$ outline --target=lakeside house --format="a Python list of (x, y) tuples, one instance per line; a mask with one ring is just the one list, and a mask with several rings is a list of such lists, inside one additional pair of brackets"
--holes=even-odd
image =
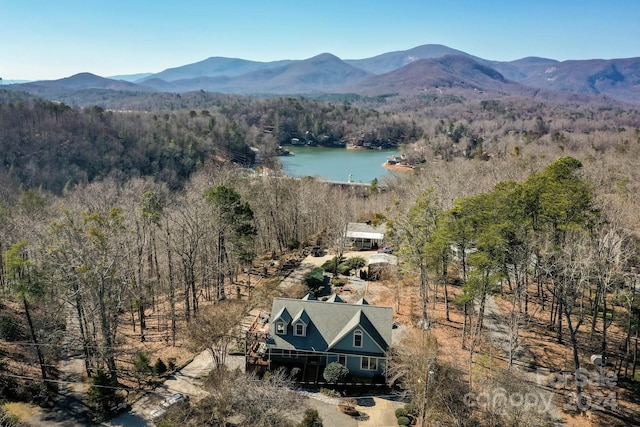
[(367, 223), (348, 223), (346, 228), (345, 235), (348, 246), (355, 250), (374, 250), (383, 247), (384, 237), (386, 230), (386, 225), (382, 224), (375, 227)]
[(274, 298), (266, 332), (261, 335), (264, 341), (248, 340), (247, 369), (258, 373), (283, 367), (291, 372), (295, 368), (299, 369), (298, 379), (304, 383), (320, 383), (324, 381), (322, 375), (325, 367), (332, 362), (339, 362), (348, 368), (352, 378), (368, 378), (383, 382), (387, 361), (386, 353), (391, 343), (393, 319), (392, 307), (371, 306), (363, 299), (355, 304), (345, 303), (338, 295), (333, 295), (325, 301), (314, 300), (312, 296), (308, 295), (302, 299)]
[(394, 168), (394, 170), (408, 170), (413, 169), (413, 167), (419, 162), (415, 159), (410, 159), (404, 154), (399, 155), (394, 155), (388, 156), (385, 165), (389, 168)]

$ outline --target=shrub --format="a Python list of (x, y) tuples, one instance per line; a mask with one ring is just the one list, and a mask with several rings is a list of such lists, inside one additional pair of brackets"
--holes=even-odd
[(405, 417), (406, 416), (402, 416), (397, 418), (398, 424), (400, 426), (405, 426), (409, 425), (410, 421), (409, 418)]
[(349, 265), (345, 263), (342, 263), (338, 265), (338, 273), (344, 275), (349, 275), (350, 270), (351, 272), (351, 267), (349, 267)]
[(290, 375), (291, 379), (295, 381), (299, 380), (300, 376), (302, 372), (301, 368), (297, 367), (293, 367), (291, 370)]
[(336, 256), (323, 264), (321, 268), (325, 271), (329, 272), (333, 272), (337, 270), (338, 274), (348, 275), (351, 270), (357, 269), (365, 266), (366, 262), (364, 258), (358, 257), (354, 257), (346, 260), (342, 257), (339, 262)]
[(404, 407), (404, 409), (408, 415), (416, 416), (418, 413), (418, 409), (416, 404), (412, 402), (411, 403), (407, 403)]
[(336, 390), (331, 389), (327, 388), (320, 388), (319, 392), (330, 397), (338, 398), (341, 397), (341, 393)]
[(109, 373), (99, 369), (96, 374), (92, 378), (92, 384), (89, 390), (89, 397), (90, 401), (96, 409), (97, 413), (102, 414), (107, 414), (112, 403), (117, 400), (116, 390), (113, 386), (117, 384), (117, 379), (112, 378)]
[(17, 385), (14, 378), (4, 374), (5, 372), (9, 374), (8, 365), (3, 359), (0, 359), (0, 396), (7, 398), (16, 398)]
[(344, 264), (348, 265), (350, 269), (356, 269), (364, 267), (366, 263), (365, 259), (361, 257), (354, 257), (345, 261)]
[(169, 371), (174, 371), (176, 368), (176, 360), (174, 357), (170, 357), (167, 362)]
[(359, 417), (361, 414), (356, 408), (354, 404), (348, 403), (338, 404), (338, 410), (347, 415), (354, 417)]
[(322, 427), (323, 425), (322, 419), (319, 415), (318, 411), (315, 409), (308, 409), (305, 411), (305, 415), (302, 421), (297, 427)]
[(323, 373), (323, 377), (327, 382), (332, 383), (336, 383), (345, 381), (349, 375), (349, 370), (343, 365), (337, 362), (333, 362), (327, 365)]
[(338, 261), (337, 257), (333, 257), (333, 258), (326, 261), (322, 264), (321, 268), (325, 271), (330, 272), (334, 272), (336, 269), (336, 263), (340, 264), (342, 262), (343, 258), (342, 257), (340, 261)]
[(406, 409), (404, 408), (397, 408), (395, 411), (395, 415), (397, 418), (402, 417), (406, 417), (407, 413), (408, 413)]
[(333, 277), (331, 280), (331, 284), (336, 287), (341, 287), (346, 285), (346, 280), (341, 278)]
[(141, 374), (145, 374), (151, 371), (150, 363), (148, 355), (143, 352), (139, 352), (134, 360), (134, 368), (135, 372)]
[(300, 241), (299, 241), (295, 239), (288, 243), (288, 249), (290, 250), (294, 250), (300, 247)]
[(323, 268), (317, 267), (305, 274), (304, 281), (305, 285), (311, 289), (317, 289), (321, 287), (324, 283), (324, 279)]
[(161, 358), (158, 358), (155, 363), (153, 369), (154, 373), (157, 375), (161, 375), (167, 372), (167, 365), (163, 362)]
[(0, 338), (9, 341), (14, 341), (19, 339), (19, 331), (18, 326), (15, 320), (12, 316), (5, 314), (0, 315)]

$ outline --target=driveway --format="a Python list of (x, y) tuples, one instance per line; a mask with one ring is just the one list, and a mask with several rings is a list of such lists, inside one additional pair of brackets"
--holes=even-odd
[[(208, 351), (203, 351), (181, 370), (167, 379), (163, 384), (147, 394), (133, 404), (129, 412), (122, 414), (103, 424), (105, 426), (141, 427), (151, 425), (151, 422), (147, 421), (150, 417), (150, 412), (157, 407), (163, 399), (175, 393), (183, 393), (189, 396), (194, 403), (207, 395), (202, 386), (202, 380), (210, 373), (214, 366), (213, 359)], [(232, 370), (238, 368), (244, 370), (244, 357), (228, 355), (226, 361), (227, 367)]]
[(390, 400), (384, 397), (366, 397), (356, 398), (358, 404), (355, 409), (369, 416), (365, 421), (360, 421), (337, 410), (337, 406), (340, 402), (340, 399), (332, 398), (317, 392), (304, 392), (309, 398), (307, 402), (310, 407), (317, 410), (323, 421), (323, 425), (329, 427), (397, 427), (398, 425), (395, 413), (396, 408), (403, 406), (403, 403)]
[(396, 402), (380, 397), (371, 397), (358, 399), (358, 406), (355, 406), (357, 410), (366, 414), (370, 417), (367, 420), (358, 422), (358, 427), (394, 427), (398, 426), (397, 419), (395, 415), (395, 411), (399, 404)]

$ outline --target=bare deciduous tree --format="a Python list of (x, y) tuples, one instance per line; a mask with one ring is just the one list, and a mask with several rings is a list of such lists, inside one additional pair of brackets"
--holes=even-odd
[(197, 321), (191, 322), (188, 332), (188, 340), (191, 350), (198, 352), (205, 350), (209, 351), (214, 361), (215, 368), (219, 370), (224, 367), (229, 348), (233, 344), (241, 338), (241, 328), (242, 320), (248, 311), (248, 307), (243, 303), (236, 300), (226, 300), (214, 305), (208, 306), (198, 313)]

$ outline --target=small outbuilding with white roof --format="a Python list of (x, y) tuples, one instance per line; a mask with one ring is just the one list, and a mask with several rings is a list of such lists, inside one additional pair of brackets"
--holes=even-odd
[(366, 223), (347, 223), (346, 236), (348, 244), (355, 250), (368, 250), (377, 249), (383, 246), (384, 238), (386, 230), (386, 225), (382, 224), (376, 227)]

